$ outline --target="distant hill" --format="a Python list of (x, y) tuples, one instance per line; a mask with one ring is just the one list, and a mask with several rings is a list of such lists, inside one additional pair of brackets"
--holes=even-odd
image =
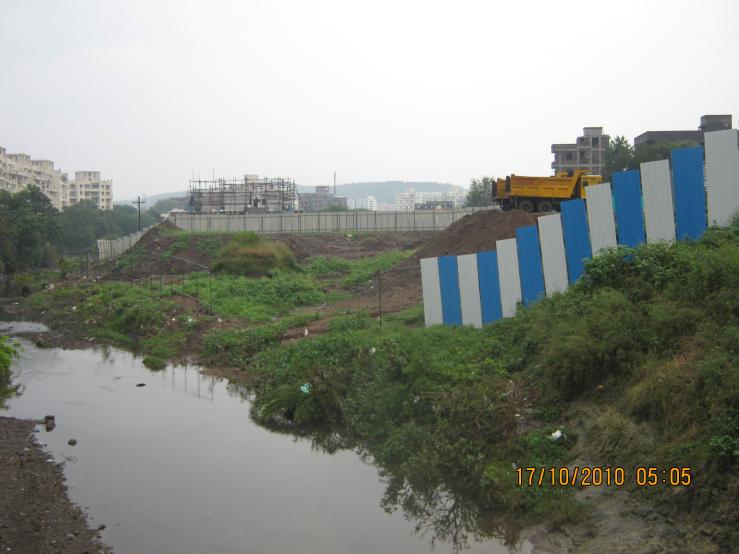
[[(160, 200), (164, 200), (172, 198), (176, 198), (187, 197), (188, 193), (185, 191), (181, 191), (179, 192), (173, 192), (150, 195), (146, 195), (146, 206), (150, 207)], [(113, 204), (118, 205), (130, 204), (136, 199), (132, 198), (127, 200), (114, 200)]]
[[(386, 181), (384, 182), (373, 182), (351, 183), (337, 185), (337, 196), (352, 198), (363, 198), (371, 195), (375, 197), (378, 202), (394, 202), (396, 192), (404, 192), (409, 188), (413, 188), (417, 191), (422, 192), (434, 192), (451, 191), (453, 187), (451, 183), (428, 182), (400, 181)], [(314, 187), (299, 185), (298, 190), (299, 193), (316, 191)]]

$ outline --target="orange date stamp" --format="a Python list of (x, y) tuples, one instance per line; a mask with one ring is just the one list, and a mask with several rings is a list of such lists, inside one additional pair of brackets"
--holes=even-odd
[(591, 486), (614, 486), (619, 487), (633, 483), (637, 486), (643, 487), (670, 486), (690, 486), (693, 481), (692, 469), (688, 467), (670, 467), (662, 468), (654, 466), (637, 466), (632, 472), (620, 466), (610, 467), (587, 466), (561, 467), (541, 467), (515, 467), (516, 486), (586, 487)]

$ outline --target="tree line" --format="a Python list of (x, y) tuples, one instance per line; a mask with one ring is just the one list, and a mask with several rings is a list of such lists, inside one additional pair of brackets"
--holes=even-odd
[[(116, 205), (110, 210), (99, 210), (93, 202), (84, 201), (57, 211), (48, 198), (36, 187), (30, 186), (21, 191), (13, 194), (0, 189), (0, 273), (14, 273), (56, 266), (60, 257), (91, 250), (99, 239), (112, 239), (138, 231), (138, 211), (134, 206)], [(141, 212), (141, 227), (155, 223), (158, 219), (157, 210), (153, 208)]]

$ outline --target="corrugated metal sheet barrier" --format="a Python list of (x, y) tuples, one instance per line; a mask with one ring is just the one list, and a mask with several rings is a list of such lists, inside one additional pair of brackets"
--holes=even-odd
[(519, 303), (527, 304), (564, 290), (582, 275), (584, 262), (602, 249), (618, 245), (635, 246), (644, 242), (669, 241), (700, 238), (709, 225), (726, 225), (739, 210), (739, 156), (737, 129), (705, 133), (705, 151), (700, 147), (674, 149), (671, 156), (672, 170), (667, 160), (641, 164), (640, 169), (613, 174), (613, 187), (608, 183), (587, 187), (585, 200), (570, 200), (561, 204), (561, 213), (540, 217), (537, 225), (517, 229), (516, 238), (497, 241), (495, 251), (459, 256), (421, 259), (424, 310), (426, 326), (441, 324), (481, 326), (504, 317), (514, 317)]

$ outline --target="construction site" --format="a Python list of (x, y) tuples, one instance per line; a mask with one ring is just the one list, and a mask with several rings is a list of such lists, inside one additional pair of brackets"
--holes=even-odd
[(234, 214), (288, 212), (302, 209), (294, 180), (283, 178), (270, 178), (247, 174), (241, 179), (226, 179), (222, 178), (209, 180), (194, 179), (190, 180), (188, 190), (189, 194), (188, 211), (195, 213), (227, 213)]

